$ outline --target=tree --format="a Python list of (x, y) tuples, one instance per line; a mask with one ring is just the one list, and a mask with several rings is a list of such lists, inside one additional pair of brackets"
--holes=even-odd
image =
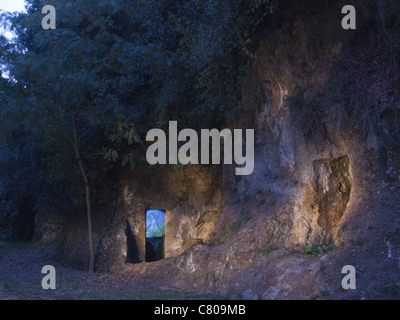
[[(23, 50), (8, 50), (10, 70), (16, 82), (17, 97), (2, 119), (5, 124), (16, 118), (20, 120), (15, 127), (23, 125), (27, 130), (46, 131), (57, 129), (64, 139), (61, 143), (69, 146), (74, 155), (84, 185), (88, 226), (88, 237), (90, 257), (89, 262), (89, 271), (94, 272), (94, 253), (92, 223), (91, 187), (84, 161), (89, 155), (83, 147), (85, 138), (93, 128), (102, 124), (103, 133), (100, 137), (105, 140), (106, 134), (113, 126), (118, 127), (118, 131), (123, 131), (124, 114), (120, 111), (123, 107), (121, 101), (124, 91), (122, 83), (127, 76), (122, 66), (130, 64), (136, 60), (146, 59), (153, 61), (158, 68), (166, 64), (164, 56), (157, 46), (136, 45), (117, 34), (119, 26), (115, 24), (115, 16), (124, 10), (126, 19), (132, 18), (131, 13), (126, 11), (124, 1), (92, 1), (72, 1), (63, 6), (61, 1), (54, 1), (58, 17), (56, 30), (43, 30), (37, 22), (40, 15), (40, 1), (32, 1), (28, 14), (17, 17), (14, 22), (21, 31), (19, 45)], [(130, 143), (132, 139), (139, 142), (132, 126), (128, 126), (128, 135), (123, 135)], [(117, 151), (111, 149), (111, 160), (116, 161), (119, 155)], [(99, 150), (98, 154), (109, 155), (103, 150)]]
[[(178, 120), (181, 125), (197, 128), (220, 127), (240, 107), (242, 72), (250, 57), (251, 38), (271, 7), (272, 0), (231, 1), (165, 0), (28, 0), (28, 13), (7, 17), (18, 37), (15, 43), (0, 42), (1, 52), (0, 63), (7, 66), (15, 96), (8, 96), (2, 107), (1, 127), (4, 134), (23, 129), (39, 136), (38, 143), (46, 150), (44, 175), (49, 191), (49, 185), (58, 187), (49, 192), (54, 198), (71, 197), (70, 211), (76, 201), (76, 208), (83, 208), (83, 197), (87, 215), (90, 258), (89, 269), (94, 270), (93, 238), (91, 225), (92, 203), (106, 199), (100, 189), (108, 173), (120, 166), (133, 165), (145, 154), (141, 138), (151, 128), (164, 126), (170, 120)], [(43, 5), (53, 5), (56, 9), (56, 30), (43, 30), (41, 22), (44, 16), (41, 12)], [(64, 185), (68, 185), (68, 192), (56, 192)]]

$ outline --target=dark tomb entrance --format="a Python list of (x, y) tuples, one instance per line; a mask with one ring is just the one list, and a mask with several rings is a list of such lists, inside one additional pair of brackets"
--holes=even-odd
[(165, 211), (157, 209), (147, 209), (146, 212), (146, 246), (145, 250), (146, 258), (146, 262), (150, 262), (160, 260), (165, 258)]

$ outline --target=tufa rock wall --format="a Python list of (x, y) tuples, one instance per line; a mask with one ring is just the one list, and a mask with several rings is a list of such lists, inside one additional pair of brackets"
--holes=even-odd
[[(146, 225), (146, 209), (160, 209), (165, 210), (165, 257), (169, 258), (177, 256), (194, 244), (207, 241), (219, 217), (224, 200), (221, 188), (219, 167), (206, 168), (198, 166), (189, 166), (179, 170), (169, 166), (163, 167), (149, 167), (133, 172), (128, 170), (121, 173), (120, 188), (118, 196), (114, 204), (101, 208), (94, 208), (93, 213), (94, 244), (97, 248), (96, 253), (96, 270), (101, 271), (119, 272), (125, 268), (126, 263), (138, 263), (146, 261), (146, 243), (145, 239)], [(52, 247), (63, 260), (74, 267), (85, 269), (88, 264), (87, 224), (85, 212), (81, 212), (73, 217), (63, 218), (59, 215), (52, 215), (38, 214), (35, 238), (43, 247)]]

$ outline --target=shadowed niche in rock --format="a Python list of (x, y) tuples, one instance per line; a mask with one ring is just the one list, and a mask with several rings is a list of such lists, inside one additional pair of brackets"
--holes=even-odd
[(127, 242), (127, 255), (126, 262), (129, 263), (136, 263), (140, 262), (138, 251), (137, 243), (135, 235), (133, 234), (131, 225), (128, 220), (127, 222), (126, 220), (127, 226), (126, 230)]

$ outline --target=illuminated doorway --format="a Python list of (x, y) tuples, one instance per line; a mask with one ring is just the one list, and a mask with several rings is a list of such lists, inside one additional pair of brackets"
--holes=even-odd
[(145, 248), (146, 262), (150, 262), (160, 260), (165, 258), (165, 210), (155, 209), (146, 209), (146, 246)]

